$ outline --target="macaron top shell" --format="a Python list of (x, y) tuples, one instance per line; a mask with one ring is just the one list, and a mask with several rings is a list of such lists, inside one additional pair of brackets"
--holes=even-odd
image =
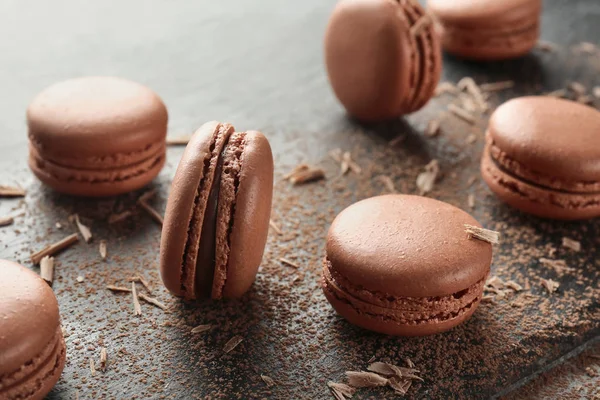
[(480, 226), (476, 220), (465, 212), (449, 204), (425, 197), (405, 195), (386, 195), (367, 199), (354, 204), (344, 210), (337, 216), (329, 230), (326, 247), (327, 257), (333, 268), (352, 283), (368, 290), (382, 292), (393, 296), (418, 297), (445, 296), (464, 290), (484, 278), (489, 272), (492, 255), (491, 245), (481, 241), (468, 239), (464, 224)]
[(590, 107), (572, 101), (543, 96), (531, 96), (512, 99), (498, 107), (490, 119), (487, 135), (489, 140), (509, 157), (530, 169), (544, 175), (568, 180), (596, 182), (600, 181), (600, 112)]
[(43, 351), (55, 336), (59, 325), (59, 312), (58, 305), (55, 295), (46, 282), (41, 279), (37, 274), (22, 266), (10, 261), (0, 260), (0, 377), (13, 373)]
[(98, 76), (77, 78), (57, 83), (42, 91), (30, 104), (27, 111), (27, 118), (30, 140), (46, 158), (60, 163), (66, 159), (71, 163), (78, 158), (83, 159), (81, 167), (88, 167), (86, 158), (99, 158), (98, 163), (102, 164), (102, 156), (110, 156), (106, 163), (113, 168), (115, 163), (134, 163), (148, 157), (148, 151), (152, 152), (152, 147), (163, 147), (167, 129), (168, 115), (164, 103), (152, 90), (140, 84), (119, 78)]
[(427, 7), (441, 22), (450, 24), (454, 26), (475, 27), (480, 27), (485, 28), (492, 24), (502, 22), (526, 20), (538, 15), (541, 11), (541, 0), (500, 0), (428, 0)]
[(408, 99), (406, 94), (414, 89), (411, 85), (411, 69), (405, 66), (414, 64), (411, 58), (412, 39), (409, 33), (410, 25), (403, 12), (399, 12), (398, 3), (391, 0), (345, 0), (338, 3), (330, 19), (325, 38), (325, 53), (330, 82), (337, 96), (351, 114), (359, 118), (368, 119), (386, 118), (397, 113)]

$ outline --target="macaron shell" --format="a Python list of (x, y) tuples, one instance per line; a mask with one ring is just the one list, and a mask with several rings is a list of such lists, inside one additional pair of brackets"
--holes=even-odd
[(364, 120), (375, 120), (396, 117), (403, 111), (407, 95), (415, 87), (410, 78), (414, 73), (411, 69), (414, 63), (411, 59), (411, 54), (414, 50), (413, 38), (409, 35), (409, 23), (398, 3), (391, 0), (345, 0), (338, 3), (332, 15), (327, 29), (325, 41), (325, 57), (330, 82), (337, 97), (351, 115)]
[(273, 182), (273, 155), (268, 141), (262, 133), (254, 131), (243, 133), (236, 133), (232, 136), (228, 145), (222, 176), (217, 229), (217, 257), (212, 298), (237, 298), (244, 294), (253, 283), (261, 262), (268, 234), (272, 200)]
[(576, 220), (600, 217), (600, 193), (590, 194), (577, 194), (557, 191), (530, 184), (501, 170), (489, 155), (489, 149), (485, 149), (481, 164), (481, 171), (483, 179), (493, 192), (503, 201), (513, 207), (530, 214), (545, 218), (564, 220)]
[(464, 211), (445, 203), (424, 197), (403, 195), (386, 195), (363, 200), (348, 207), (337, 216), (329, 230), (326, 248), (327, 256), (336, 271), (354, 284), (359, 284), (371, 291), (387, 293), (395, 296), (422, 297), (449, 295), (467, 288), (488, 274), (492, 256), (492, 249), (489, 243), (468, 239), (464, 224), (480, 226), (476, 220)]
[(30, 146), (30, 153), (28, 163), (30, 168), (39, 180), (59, 192), (78, 196), (97, 197), (112, 196), (136, 190), (145, 186), (159, 174), (165, 162), (166, 156), (166, 148), (163, 144), (156, 153), (141, 161), (121, 167), (101, 169), (97, 170), (79, 169), (75, 167), (65, 167), (55, 164), (42, 158), (35, 147)]
[(161, 237), (160, 266), (161, 275), (163, 282), (169, 291), (178, 297), (195, 298), (196, 294), (194, 290), (195, 280), (195, 263), (198, 251), (203, 217), (218, 158), (226, 141), (233, 132), (232, 125), (212, 121), (205, 124), (194, 133), (187, 146), (182, 157), (173, 180), (167, 204)]
[(545, 96), (531, 96), (512, 99), (498, 107), (489, 120), (488, 135), (497, 147), (516, 161), (528, 167), (531, 171), (569, 181), (579, 182), (583, 181), (600, 182), (600, 112), (590, 107), (572, 101)]
[(532, 19), (532, 16), (538, 16), (541, 12), (542, 4), (541, 0), (455, 0), (451, 1), (445, 0), (428, 0), (427, 7), (442, 23), (470, 28), (489, 28), (493, 25), (497, 25), (502, 26), (526, 19)]
[(10, 261), (0, 260), (0, 377), (12, 374), (37, 355), (42, 353), (50, 340), (54, 337), (59, 326), (59, 311), (56, 297), (48, 285), (36, 274), (28, 269)]

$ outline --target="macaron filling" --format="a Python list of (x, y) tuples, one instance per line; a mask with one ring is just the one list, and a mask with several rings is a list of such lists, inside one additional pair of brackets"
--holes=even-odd
[(486, 276), (464, 290), (448, 295), (424, 297), (411, 297), (397, 296), (368, 290), (347, 280), (333, 269), (330, 261), (325, 257), (323, 268), (323, 286), (325, 293), (350, 306), (359, 314), (365, 314), (373, 318), (389, 320), (402, 325), (415, 325), (448, 321), (461, 316), (466, 313), (480, 302)]

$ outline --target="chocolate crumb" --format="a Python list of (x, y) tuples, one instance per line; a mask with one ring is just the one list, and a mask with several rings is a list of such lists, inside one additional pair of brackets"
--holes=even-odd
[(84, 277), (82, 276), (77, 276), (76, 280), (79, 284), (80, 283), (84, 282)]
[(293, 262), (288, 259), (282, 257), (278, 260), (285, 265), (298, 269), (299, 269), (299, 265)]
[(27, 193), (22, 189), (18, 187), (7, 186), (5, 185), (0, 185), (0, 197), (24, 197)]
[(194, 334), (203, 333), (208, 331), (213, 327), (209, 324), (202, 324), (204, 325), (199, 325), (195, 327), (191, 330), (191, 333)]
[(346, 384), (329, 381), (327, 384), (336, 400), (344, 400), (349, 399), (353, 396), (356, 391), (356, 389)]
[(235, 335), (237, 336), (232, 337), (225, 345), (223, 349), (224, 353), (226, 354), (230, 352), (236, 348), (243, 340), (243, 337), (239, 335)]
[(60, 222), (56, 222), (55, 225), (56, 228), (60, 230), (61, 228), (62, 230), (62, 224)]
[(88, 243), (90, 242), (92, 238), (92, 234), (90, 228), (85, 225), (81, 223), (80, 219), (78, 214), (74, 214), (74, 216), (73, 217), (77, 226), (79, 231), (84, 239), (85, 242)]
[(67, 248), (75, 243), (79, 240), (78, 234), (73, 234), (53, 244), (52, 244), (37, 252), (31, 255), (31, 259), (32, 263), (36, 265), (40, 263), (41, 259), (46, 256), (52, 256), (57, 253)]
[(131, 290), (133, 302), (134, 310), (134, 315), (139, 316), (141, 316), (142, 312), (141, 307), (138, 296), (137, 291), (135, 284), (135, 282), (131, 282)]
[(107, 254), (107, 244), (105, 240), (101, 240), (99, 246), (99, 252), (102, 260), (106, 260)]
[(458, 117), (468, 123), (472, 125), (474, 125), (476, 121), (476, 118), (470, 113), (464, 109), (454, 104), (449, 104), (448, 106), (448, 110), (454, 115)]
[(440, 171), (439, 164), (438, 160), (434, 159), (424, 167), (425, 171), (421, 173), (417, 176), (416, 184), (420, 195), (424, 195), (428, 193), (432, 190), (438, 175)]
[(53, 283), (54, 269), (54, 258), (49, 256), (45, 256), (41, 259), (40, 266), (40, 274), (43, 280), (47, 282), (51, 287)]
[(387, 385), (388, 379), (377, 374), (372, 372), (360, 371), (347, 371), (346, 374), (350, 386), (357, 388), (369, 388), (385, 386)]
[(469, 239), (473, 239), (472, 238), (484, 241), (494, 245), (495, 244), (499, 244), (500, 234), (499, 232), (478, 227), (467, 224), (464, 223), (465, 231), (468, 235)]
[(580, 242), (573, 239), (567, 237), (563, 237), (562, 240), (562, 246), (566, 248), (570, 249), (576, 252), (582, 251), (581, 250), (581, 244)]
[(433, 120), (430, 120), (427, 126), (426, 131), (425, 133), (427, 137), (433, 137), (437, 136), (440, 132), (440, 121), (436, 119), (431, 119)]
[(0, 227), (3, 227), (11, 225), (14, 223), (14, 218), (10, 216), (6, 216), (8, 217), (0, 217)]
[(191, 139), (191, 135), (179, 135), (175, 136), (168, 136), (166, 139), (166, 144), (169, 146), (180, 146), (187, 145), (190, 139)]
[(548, 292), (549, 293), (551, 294), (558, 290), (559, 284), (559, 283), (551, 279), (546, 279), (542, 278), (541, 281), (542, 286), (544, 286)]
[(269, 222), (270, 227), (279, 235), (283, 235), (283, 233), (276, 223), (271, 220)]
[(260, 376), (263, 381), (268, 388), (272, 387), (276, 385), (275, 381), (271, 378), (269, 376), (261, 374)]

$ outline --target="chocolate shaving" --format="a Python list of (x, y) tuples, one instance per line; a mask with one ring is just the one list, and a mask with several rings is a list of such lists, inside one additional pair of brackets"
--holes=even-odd
[(92, 238), (92, 234), (90, 229), (86, 225), (82, 224), (78, 215), (79, 214), (74, 214), (74, 216), (73, 217), (77, 226), (79, 231), (84, 239), (85, 242), (88, 243), (90, 242)]
[(499, 232), (478, 227), (467, 224), (464, 223), (465, 231), (468, 235), (469, 239), (475, 239), (487, 242), (491, 244), (499, 244), (500, 234)]
[(379, 374), (385, 376), (389, 377), (394, 376), (400, 378), (408, 378), (423, 381), (423, 379), (415, 374), (420, 371), (412, 368), (399, 367), (392, 364), (380, 362), (376, 362), (369, 365), (368, 370)]
[(278, 260), (285, 265), (298, 269), (299, 267), (299, 265), (293, 262), (292, 261), (282, 257)]
[(395, 377), (388, 379), (388, 384), (393, 390), (394, 388), (395, 393), (402, 396), (405, 395), (412, 384), (411, 380)]
[(54, 269), (54, 258), (49, 256), (45, 256), (41, 259), (40, 266), (40, 274), (41, 278), (46, 281), (51, 287), (53, 283)]
[(99, 252), (102, 260), (106, 260), (107, 256), (107, 244), (105, 240), (101, 240), (99, 246)]
[(235, 335), (237, 336), (232, 337), (225, 345), (223, 350), (225, 354), (229, 353), (233, 350), (242, 342), (244, 338), (239, 335)]
[(430, 120), (428, 124), (425, 132), (426, 136), (430, 137), (434, 137), (438, 135), (440, 132), (440, 121), (436, 119), (432, 119), (434, 120)]
[(261, 374), (260, 376), (263, 381), (268, 388), (275, 386), (276, 384), (274, 380), (268, 376)]
[(107, 366), (107, 351), (105, 347), (102, 347), (100, 353), (100, 369), (103, 371), (105, 371)]
[(475, 143), (477, 140), (477, 135), (473, 134), (470, 134), (466, 139), (466, 143), (470, 145), (471, 144)]
[(568, 92), (564, 89), (560, 89), (553, 91), (546, 94), (546, 96), (559, 98), (563, 98), (566, 97), (567, 93)]
[(279, 235), (283, 235), (283, 233), (276, 223), (271, 220), (269, 222), (270, 227)]
[(133, 302), (134, 310), (134, 315), (139, 316), (143, 315), (142, 314), (141, 306), (139, 300), (136, 287), (135, 282), (131, 282), (131, 290)]
[(413, 363), (411, 359), (407, 357), (406, 359), (405, 357), (405, 361), (408, 367), (411, 368), (415, 368), (416, 365)]
[(549, 267), (555, 270), (555, 271), (558, 275), (562, 275), (568, 272), (574, 272), (575, 270), (574, 268), (568, 267), (565, 261), (563, 260), (553, 260), (545, 258), (540, 258), (539, 261), (542, 265)]
[(362, 168), (354, 161), (353, 160), (351, 156), (351, 153), (347, 151), (348, 152), (344, 152), (342, 158), (342, 162), (346, 163), (351, 171), (358, 175), (362, 174)]
[(336, 400), (346, 400), (352, 398), (352, 397), (356, 391), (356, 389), (346, 384), (329, 381), (327, 384)]
[(191, 330), (191, 333), (194, 334), (203, 333), (209, 331), (212, 327), (213, 326), (209, 324), (205, 324), (203, 325), (199, 325), (195, 327)]
[(142, 209), (148, 213), (152, 219), (158, 223), (161, 227), (163, 224), (163, 216), (146, 202), (144, 201), (139, 201), (138, 203)]
[(455, 85), (449, 82), (443, 82), (439, 84), (438, 85), (434, 92), (434, 97), (436, 97), (446, 93), (452, 94), (456, 94), (460, 91), (459, 90)]
[(26, 194), (25, 190), (22, 189), (18, 187), (14, 187), (2, 185), (0, 185), (0, 197), (24, 197)]
[(438, 161), (434, 159), (429, 163), (425, 167), (425, 171), (421, 173), (417, 176), (416, 185), (419, 190), (419, 194), (423, 196), (428, 193), (432, 190), (436, 180), (440, 171), (439, 165)]
[(485, 100), (480, 88), (473, 79), (469, 77), (465, 77), (459, 81), (457, 85), (460, 90), (465, 89), (472, 97), (475, 103), (479, 110), (484, 112), (489, 109), (489, 106)]
[(523, 287), (514, 281), (510, 280), (505, 283), (506, 287), (513, 289), (516, 292), (522, 291), (523, 289)]
[(377, 374), (372, 372), (358, 371), (347, 371), (346, 374), (350, 386), (357, 388), (369, 388), (385, 386), (387, 385), (388, 379)]
[(93, 358), (90, 358), (90, 371), (92, 376), (95, 376), (96, 372), (95, 366)]
[(0, 227), (3, 227), (11, 225), (14, 223), (14, 218), (10, 216), (6, 216), (8, 217), (0, 217)]
[(543, 279), (542, 277), (541, 282), (542, 286), (544, 286), (550, 295), (551, 294), (558, 290), (559, 284), (559, 283), (551, 279)]
[(143, 293), (139, 293), (138, 295), (139, 299), (141, 299), (148, 303), (157, 307), (164, 311), (168, 311), (168, 307), (161, 302), (156, 299), (152, 297), (150, 297)]
[(311, 168), (308, 164), (303, 163), (298, 165), (282, 178), (285, 180), (289, 180), (293, 176), (299, 173), (307, 170)]
[(77, 234), (73, 234), (53, 244), (52, 244), (37, 252), (31, 255), (31, 259), (32, 263), (36, 265), (40, 263), (41, 259), (46, 256), (52, 256), (57, 253), (67, 248), (77, 242), (78, 242), (79, 238)]
[(128, 292), (128, 293), (132, 291), (130, 288), (123, 287), (111, 285), (109, 285), (105, 287), (107, 288), (105, 289), (115, 292)]
[(585, 86), (579, 82), (573, 81), (568, 85), (568, 89), (580, 96), (585, 94), (587, 90)]
[(469, 207), (469, 208), (474, 209), (475, 207), (475, 195), (473, 194), (469, 194), (467, 199), (467, 203)]
[(175, 136), (168, 136), (166, 139), (166, 144), (169, 146), (178, 146), (187, 145), (190, 139), (191, 139), (191, 135), (179, 135)]
[(577, 47), (579, 51), (580, 51), (585, 54), (592, 55), (596, 53), (599, 49), (598, 48), (595, 44), (588, 42), (581, 42)]
[(581, 244), (580, 242), (573, 239), (567, 237), (563, 237), (562, 240), (562, 246), (566, 248), (570, 249), (576, 252), (582, 251), (581, 250)]
[(395, 193), (397, 192), (394, 184), (392, 180), (389, 176), (385, 175), (379, 175), (377, 179), (383, 184), (390, 193)]
[(492, 92), (506, 90), (514, 87), (515, 83), (514, 81), (510, 80), (506, 81), (503, 81), (490, 83), (486, 83), (482, 84), (479, 86), (482, 91), (487, 92)]
[(592, 92), (595, 97), (599, 99), (600, 99), (600, 86), (597, 86), (593, 88)]
[(136, 282), (141, 283), (148, 293), (152, 294), (152, 289), (149, 284), (142, 276), (138, 275), (128, 278), (128, 281), (131, 282)]
[(307, 183), (316, 181), (321, 180), (325, 178), (325, 173), (321, 168), (306, 166), (307, 167), (302, 169), (292, 173), (288, 178), (291, 183), (295, 185)]
[(112, 214), (108, 219), (108, 223), (110, 224), (114, 224), (122, 221), (128, 218), (133, 214), (130, 210), (127, 210), (117, 214)]
[(406, 140), (406, 135), (400, 135), (390, 140), (389, 145), (392, 147), (396, 147), (405, 142)]
[(468, 123), (472, 125), (474, 125), (476, 121), (475, 117), (467, 111), (462, 108), (461, 108), (454, 104), (449, 104), (448, 109), (451, 113)]

